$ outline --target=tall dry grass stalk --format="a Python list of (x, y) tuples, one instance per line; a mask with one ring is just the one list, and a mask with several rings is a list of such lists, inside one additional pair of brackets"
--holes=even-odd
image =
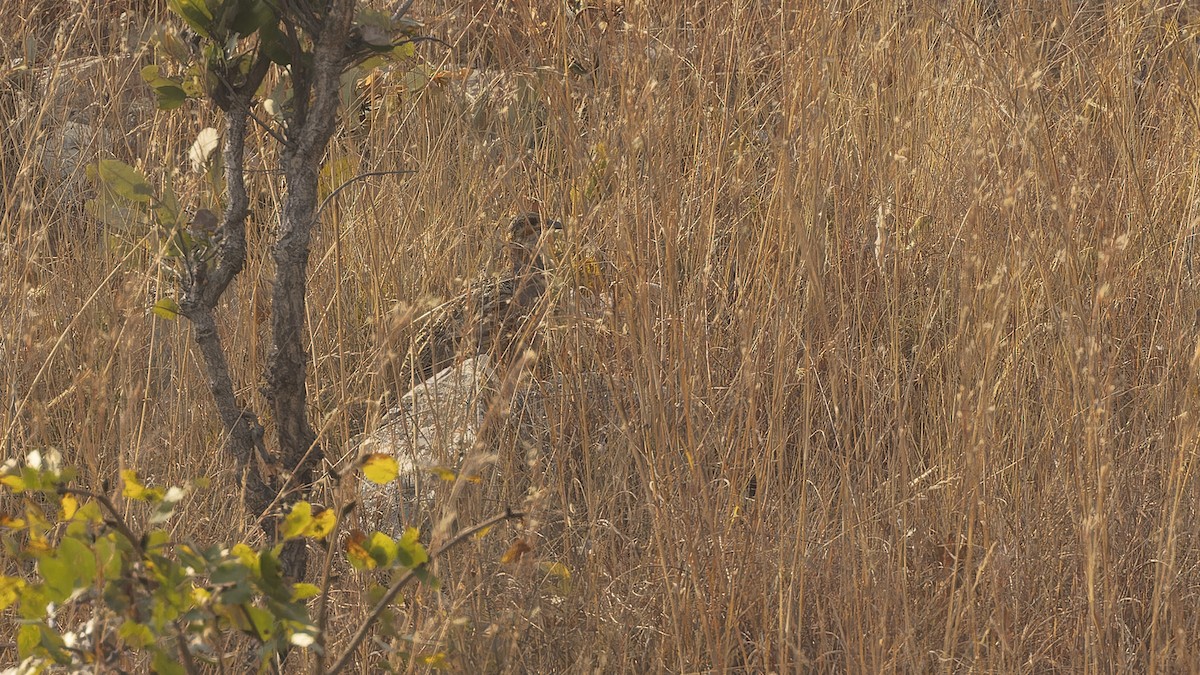
[[(794, 3), (612, 2), (574, 12), (574, 3), (437, 2), (416, 6), (431, 32), (452, 45), (422, 47), (423, 72), (393, 72), (369, 85), (370, 110), (349, 118), (330, 159), (348, 173), (412, 169), (414, 174), (356, 182), (325, 213), (311, 268), (311, 411), (332, 457), (375, 418), (388, 388), (386, 354), (407, 349), (392, 308), (456, 292), (493, 254), (506, 216), (533, 206), (569, 222), (558, 255), (560, 286), (579, 278), (615, 289), (608, 313), (572, 312), (584, 294), (563, 297), (532, 377), (549, 383), (542, 445), (511, 430), (494, 434), (499, 470), (456, 505), (461, 523), (531, 495), (533, 557), (515, 565), (496, 562), (510, 540), (494, 535), (439, 569), (445, 589), (411, 599), (407, 621), (421, 649), (444, 650), (460, 672), (983, 671), (1184, 672), (1200, 664), (1200, 492), (1197, 485), (1198, 297), (1195, 246), (1200, 168), (1196, 81), (1200, 16), (1177, 3)], [(136, 73), (147, 57), (121, 51), (141, 21), (169, 19), (158, 2), (57, 1), (0, 13), (3, 127), (0, 298), (4, 454), (57, 445), (93, 487), (112, 483), (119, 467), (134, 467), (160, 484), (212, 476), (175, 525), (181, 538), (254, 537), (218, 439), (219, 428), (185, 326), (151, 319), (147, 304), (171, 289), (138, 231), (104, 231), (84, 212), (83, 162), (63, 174), (46, 159), (70, 121), (92, 131), (78, 152), (135, 161), (153, 175), (171, 172), (194, 208), (213, 203), (183, 153), (213, 112), (152, 113)], [(254, 254), (220, 318), (245, 399), (259, 404), (271, 269)], [(269, 175), (257, 174), (256, 245), (269, 242), (278, 189)], [(335, 623), (364, 616), (363, 581), (351, 576), (338, 596)], [(85, 78), (73, 59), (102, 57)], [(571, 570), (565, 582), (540, 560)]]

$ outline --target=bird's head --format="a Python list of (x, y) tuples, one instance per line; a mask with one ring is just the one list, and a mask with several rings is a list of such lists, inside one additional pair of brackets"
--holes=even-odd
[(514, 217), (510, 224), (509, 241), (513, 244), (528, 251), (533, 251), (537, 249), (541, 238), (545, 233), (563, 229), (563, 225), (559, 220), (546, 219), (536, 212), (525, 212)]

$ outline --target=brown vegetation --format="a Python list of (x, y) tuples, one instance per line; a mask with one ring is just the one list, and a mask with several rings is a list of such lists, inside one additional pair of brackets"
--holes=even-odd
[[(451, 47), (424, 43), (416, 67), (377, 78), (362, 88), (369, 104), (334, 138), (330, 172), (416, 171), (355, 182), (325, 209), (309, 269), (310, 404), (319, 441), (332, 461), (373, 418), (389, 384), (375, 355), (381, 342), (404, 338), (388, 314), (399, 301), (452, 297), (493, 252), (498, 223), (530, 207), (569, 223), (555, 254), (558, 304), (527, 382), (547, 381), (536, 437), (503, 427), (488, 436), (498, 471), (453, 495), (459, 522), (470, 523), (512, 503), (536, 514), (517, 535), (532, 551), (515, 562), (498, 562), (511, 540), (494, 534), (437, 568), (444, 590), (413, 596), (407, 616), (418, 654), (440, 653), (459, 672), (1074, 671), (1181, 672), (1200, 664), (1200, 486), (1197, 481), (1200, 344), (1196, 261), (1199, 17), (1171, 3), (833, 2), (510, 3), (417, 3), (414, 14)], [(56, 445), (96, 490), (130, 466), (158, 484), (210, 475), (213, 483), (184, 506), (178, 534), (207, 542), (258, 537), (252, 514), (240, 513), (236, 473), (220, 452), (219, 424), (186, 325), (152, 318), (148, 305), (172, 291), (142, 230), (102, 228), (87, 214), (84, 167), (47, 164), (43, 147), (63, 135), (70, 89), (137, 91), (147, 54), (122, 55), (113, 31), (168, 15), (154, 3), (121, 2), (125, 20), (101, 0), (83, 0), (80, 11), (0, 16), (0, 178), (0, 417), (5, 457)], [(93, 110), (81, 156), (110, 153), (157, 176), (174, 170), (181, 199), (192, 208), (213, 208), (214, 194), (186, 167), (185, 150), (203, 126), (220, 126), (209, 108), (169, 115), (123, 101)], [(252, 174), (251, 257), (217, 317), (242, 397), (259, 402), (272, 267), (261, 254), (279, 206), (272, 176)], [(351, 627), (366, 611), (359, 577), (347, 575), (331, 623)], [(87, 82), (54, 65), (83, 56), (111, 57), (125, 69), (101, 68)], [(602, 295), (607, 312), (573, 309)]]

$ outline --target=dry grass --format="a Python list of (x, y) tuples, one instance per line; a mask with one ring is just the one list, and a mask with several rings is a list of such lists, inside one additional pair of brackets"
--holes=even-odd
[[(331, 155), (358, 171), (417, 169), (416, 174), (358, 182), (325, 214), (310, 268), (311, 411), (335, 459), (388, 388), (377, 347), (400, 339), (388, 314), (398, 301), (452, 294), (493, 252), (505, 216), (535, 206), (570, 223), (557, 258), (567, 278), (598, 257), (617, 298), (605, 319), (553, 322), (535, 374), (557, 378), (540, 452), (512, 433), (495, 434), (500, 471), (455, 504), (464, 523), (533, 494), (535, 559), (509, 566), (495, 562), (516, 534), (494, 535), (440, 568), (445, 590), (410, 599), (409, 629), (463, 672), (885, 672), (1185, 672), (1200, 664), (1200, 487), (1197, 483), (1198, 295), (1194, 255), (1200, 172), (1196, 94), (1200, 17), (1169, 3), (1033, 3), (1029, 10), (998, 3), (612, 3), (571, 16), (565, 3), (418, 3), (417, 15), (454, 50), (428, 46), (421, 57), (440, 80), (410, 93), (400, 72), (375, 83), (372, 111), (337, 138)], [(82, 210), (86, 181), (63, 191), (39, 159), (79, 97), (104, 102), (89, 109), (100, 149), (157, 173), (173, 172), (190, 207), (210, 205), (213, 197), (186, 168), (183, 151), (214, 112), (152, 113), (139, 106), (138, 58), (113, 58), (87, 79), (60, 68), (26, 115), (3, 131), (0, 302), (4, 454), (57, 445), (95, 487), (128, 465), (163, 483), (212, 476), (175, 523), (179, 537), (255, 537), (237, 490), (186, 325), (152, 320), (146, 306), (170, 287), (146, 251), (104, 235)], [(28, 53), (37, 68), (120, 48), (112, 3), (59, 1), (0, 18), (1, 64)], [(222, 328), (246, 398), (264, 410), (257, 387), (268, 343), (263, 314), (272, 272), (260, 252), (230, 291)], [(512, 100), (468, 100), (459, 66), (496, 70)], [(255, 244), (267, 244), (278, 186), (259, 173)], [(4, 115), (39, 86), (32, 74), (5, 71), (0, 100)], [(352, 624), (364, 611), (360, 594), (339, 590), (336, 620)], [(573, 572), (565, 590), (537, 562), (560, 562)], [(161, 6), (129, 2), (142, 16), (166, 16)]]

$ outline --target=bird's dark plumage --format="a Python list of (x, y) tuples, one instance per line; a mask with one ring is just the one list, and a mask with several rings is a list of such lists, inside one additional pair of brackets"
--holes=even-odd
[(506, 276), (473, 283), (465, 293), (434, 308), (416, 320), (418, 331), (404, 365), (398, 373), (398, 384), (406, 391), (462, 359), (485, 353), (499, 361), (520, 353), (531, 336), (532, 317), (537, 316), (539, 302), (547, 287), (545, 264), (541, 252), (544, 233), (563, 228), (559, 221), (543, 219), (538, 213), (528, 212), (514, 217), (509, 225), (505, 250), (510, 266)]

